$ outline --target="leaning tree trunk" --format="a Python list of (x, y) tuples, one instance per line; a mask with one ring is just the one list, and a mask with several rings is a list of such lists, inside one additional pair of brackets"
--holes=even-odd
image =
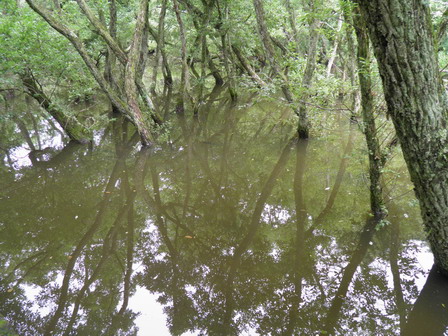
[(259, 76), (253, 68), (249, 62), (242, 53), (240, 49), (234, 44), (231, 45), (232, 50), (237, 58), (241, 65), (254, 82), (260, 87), (266, 87), (267, 85)]
[(444, 274), (448, 276), (448, 176), (446, 96), (438, 80), (438, 69), (433, 42), (428, 6), (424, 0), (358, 0), (364, 18), (367, 23), (377, 59), (389, 113), (396, 130), (420, 206), (423, 219), (435, 261)]
[(89, 142), (92, 138), (91, 132), (74, 117), (70, 117), (63, 111), (56, 106), (49, 98), (38, 84), (32, 73), (28, 71), (23, 72), (21, 76), (22, 81), (27, 90), (28, 94), (34, 98), (44, 110), (48, 112), (58, 123), (71, 140), (84, 144)]
[[(149, 145), (152, 141), (152, 136), (150, 132), (150, 127), (147, 123), (143, 114), (137, 103), (137, 87), (141, 93), (143, 91), (138, 82), (130, 83), (131, 79), (135, 80), (138, 79), (135, 72), (139, 63), (139, 56), (141, 51), (143, 28), (147, 18), (147, 1), (141, 0), (141, 3), (137, 19), (136, 28), (131, 45), (131, 49), (128, 56), (122, 49), (118, 43), (111, 35), (108, 30), (94, 14), (87, 4), (85, 0), (76, 0), (79, 6), (84, 14), (107, 45), (113, 52), (122, 65), (126, 67), (126, 83), (124, 84), (126, 93), (125, 97), (113, 87), (110, 84), (102, 74), (87, 50), (83, 41), (76, 33), (51, 13), (43, 7), (37, 5), (37, 2), (33, 0), (26, 0), (31, 9), (41, 16), (50, 26), (70, 41), (73, 46), (81, 57), (92, 75), (105, 94), (107, 95), (112, 104), (119, 112), (123, 114), (136, 126), (143, 145)], [(155, 123), (157, 119), (152, 111), (145, 111), (149, 113)]]

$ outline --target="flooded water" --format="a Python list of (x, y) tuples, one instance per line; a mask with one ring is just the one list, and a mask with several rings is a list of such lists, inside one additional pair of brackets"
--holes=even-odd
[(272, 105), (260, 105), (223, 109), (197, 123), (188, 120), (180, 132), (171, 131), (164, 146), (139, 151), (129, 129), (119, 124), (97, 139), (101, 144), (89, 147), (69, 144), (62, 149), (44, 154), (32, 162), (28, 160), (26, 148), (17, 149), (0, 167), (0, 311), (17, 335), (401, 335), (443, 335), (447, 322), (447, 285), (432, 268), (432, 256), (424, 240), (418, 209), (402, 162), (398, 154), (389, 164), (385, 176), (389, 214), (387, 223), (375, 223), (369, 215), (367, 163), (363, 138), (356, 126), (346, 125), (307, 142), (289, 141), (288, 126), (270, 127), (269, 120), (253, 121), (253, 116)]

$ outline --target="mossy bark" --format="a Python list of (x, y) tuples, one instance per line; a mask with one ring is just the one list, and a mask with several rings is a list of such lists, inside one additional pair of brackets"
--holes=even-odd
[(423, 219), (435, 261), (444, 274), (448, 276), (448, 188), (447, 121), (446, 96), (439, 82), (438, 64), (435, 53), (428, 4), (421, 0), (359, 0), (362, 15), (367, 24), (377, 59), (389, 113), (396, 130), (420, 206)]

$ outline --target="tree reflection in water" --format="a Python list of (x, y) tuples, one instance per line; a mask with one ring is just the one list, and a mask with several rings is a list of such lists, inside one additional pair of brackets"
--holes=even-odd
[[(442, 335), (446, 325), (446, 284), (433, 269), (419, 297), (416, 280), (424, 271), (417, 262), (417, 254), (424, 249), (419, 223), (403, 216), (418, 218), (418, 210), (410, 206), (411, 197), (396, 200), (390, 214), (391, 224), (383, 227), (367, 216), (369, 205), (364, 163), (358, 156), (356, 129), (349, 132), (343, 145), (322, 140), (303, 142), (279, 140), (269, 135), (259, 141), (246, 141), (260, 132), (250, 133), (239, 123), (245, 117), (241, 110), (231, 107), (225, 111), (225, 120), (199, 120), (199, 124), (187, 125), (169, 146), (135, 152), (135, 138), (129, 135), (126, 127), (119, 124), (113, 130), (115, 142), (90, 149), (79, 146), (66, 151), (69, 155), (1, 175), (0, 227), (1, 231), (0, 261), (3, 266), (0, 285), (0, 311), (20, 335), (137, 335), (135, 320), (138, 312), (129, 309), (129, 301), (138, 286), (158, 295), (171, 333), (177, 335), (190, 331), (205, 335), (237, 335), (247, 331), (264, 335), (367, 334), (398, 335), (403, 327), (410, 335), (430, 321), (434, 335)], [(404, 181), (395, 192), (400, 195), (409, 185)], [(115, 146), (115, 157), (111, 156), (110, 146)]]

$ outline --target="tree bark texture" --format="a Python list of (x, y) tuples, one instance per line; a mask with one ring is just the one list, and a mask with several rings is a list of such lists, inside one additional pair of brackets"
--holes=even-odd
[(149, 129), (138, 102), (138, 91), (136, 81), (137, 80), (140, 61), (144, 39), (145, 34), (144, 33), (148, 16), (148, 0), (141, 0), (136, 23), (134, 35), (130, 49), (129, 55), (129, 59), (126, 65), (125, 74), (125, 91), (128, 103), (133, 113), (135, 123), (141, 137), (141, 141), (144, 146), (151, 145), (152, 141), (152, 136), (149, 131)]
[(438, 65), (435, 54), (428, 6), (423, 0), (359, 0), (361, 11), (367, 24), (378, 63), (389, 113), (396, 130), (420, 206), (423, 219), (435, 261), (444, 274), (448, 275), (448, 173), (446, 117), (446, 97), (438, 80)]

